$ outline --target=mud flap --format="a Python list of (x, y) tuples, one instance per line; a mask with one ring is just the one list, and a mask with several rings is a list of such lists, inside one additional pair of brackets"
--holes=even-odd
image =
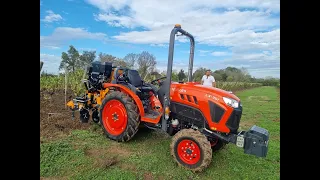
[(243, 133), (243, 135), (239, 135), (237, 138), (237, 143), (236, 141), (237, 146), (241, 147), (242, 144), (244, 151), (244, 153), (254, 155), (258, 157), (266, 157), (267, 155), (268, 150), (269, 132), (265, 129), (254, 125), (254, 126), (250, 128), (250, 130)]

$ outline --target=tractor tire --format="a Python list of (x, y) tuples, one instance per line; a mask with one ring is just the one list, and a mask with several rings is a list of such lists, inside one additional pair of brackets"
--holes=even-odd
[(124, 93), (118, 91), (114, 91), (107, 95), (104, 99), (101, 106), (100, 113), (100, 123), (103, 127), (103, 129), (107, 137), (108, 138), (120, 142), (124, 142), (128, 141), (137, 133), (140, 122), (138, 113), (138, 109), (132, 98), (128, 96)]
[(215, 152), (220, 150), (224, 148), (227, 143), (223, 142), (222, 140), (218, 139), (216, 143), (214, 144), (216, 145), (212, 145), (212, 142), (211, 145), (212, 151)]
[(174, 135), (170, 146), (171, 150), (171, 154), (174, 158), (178, 165), (186, 169), (190, 170), (194, 172), (199, 172), (203, 171), (207, 167), (208, 167), (211, 162), (212, 158), (212, 152), (210, 143), (207, 139), (207, 137), (200, 132), (192, 129), (183, 129)]

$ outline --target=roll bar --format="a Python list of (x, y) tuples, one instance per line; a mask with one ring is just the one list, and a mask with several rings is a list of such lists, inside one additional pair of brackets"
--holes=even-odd
[[(188, 76), (188, 82), (192, 81), (193, 62), (194, 56), (194, 47), (195, 45), (194, 38), (191, 34), (186, 31), (182, 29), (180, 24), (176, 24), (174, 28), (172, 30), (170, 36), (169, 48), (168, 59), (167, 72), (166, 79), (162, 85), (159, 90), (159, 97), (162, 104), (164, 108), (163, 107), (164, 111), (165, 114), (165, 109), (170, 106), (170, 89), (172, 72), (173, 60), (174, 51), (175, 35), (179, 32), (183, 35), (189, 37), (190, 41), (190, 53), (189, 57)], [(168, 119), (164, 116), (162, 116), (162, 122), (161, 124), (162, 130), (167, 131), (167, 121)]]
[(170, 80), (169, 82), (171, 82), (171, 80), (173, 61), (174, 50), (175, 36), (177, 32), (179, 32), (183, 35), (187, 36), (190, 40), (190, 53), (189, 57), (188, 76), (188, 82), (191, 82), (192, 80), (193, 61), (194, 59), (194, 49), (195, 43), (194, 38), (191, 34), (186, 31), (182, 29), (180, 24), (176, 24), (174, 28), (172, 29), (170, 37), (169, 48), (168, 60), (167, 73), (167, 78), (171, 79)]

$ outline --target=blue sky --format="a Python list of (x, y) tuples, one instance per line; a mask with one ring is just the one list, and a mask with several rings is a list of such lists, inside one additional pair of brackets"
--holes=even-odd
[[(195, 48), (194, 70), (200, 67), (208, 68), (215, 70), (224, 68), (228, 66), (245, 67), (254, 77), (264, 77), (269, 76), (280, 77), (280, 0), (228, 0), (179, 0), (173, 1), (167, 0), (42, 0), (40, 3), (40, 59), (44, 61), (44, 70), (53, 73), (57, 73), (61, 58), (61, 53), (68, 50), (69, 45), (73, 45), (81, 52), (85, 50), (96, 50), (97, 54), (101, 52), (110, 54), (120, 58), (129, 53), (139, 53), (143, 51), (147, 51), (155, 55), (157, 62), (157, 69), (161, 71), (166, 69), (168, 50), (168, 46), (170, 31), (176, 23), (182, 24), (182, 28), (191, 33), (195, 38), (196, 43)], [(181, 69), (187, 70), (188, 60), (189, 41), (183, 37), (179, 37), (176, 41), (174, 60), (174, 69)]]

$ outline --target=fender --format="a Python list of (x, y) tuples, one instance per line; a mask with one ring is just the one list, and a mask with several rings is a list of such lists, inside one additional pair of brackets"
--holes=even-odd
[(129, 95), (135, 102), (138, 107), (140, 114), (140, 115), (142, 118), (145, 114), (144, 110), (143, 105), (139, 97), (129, 89), (126, 87), (122, 85), (117, 84), (105, 83), (103, 84), (103, 88), (107, 88), (114, 87), (120, 88), (120, 91), (125, 93)]

